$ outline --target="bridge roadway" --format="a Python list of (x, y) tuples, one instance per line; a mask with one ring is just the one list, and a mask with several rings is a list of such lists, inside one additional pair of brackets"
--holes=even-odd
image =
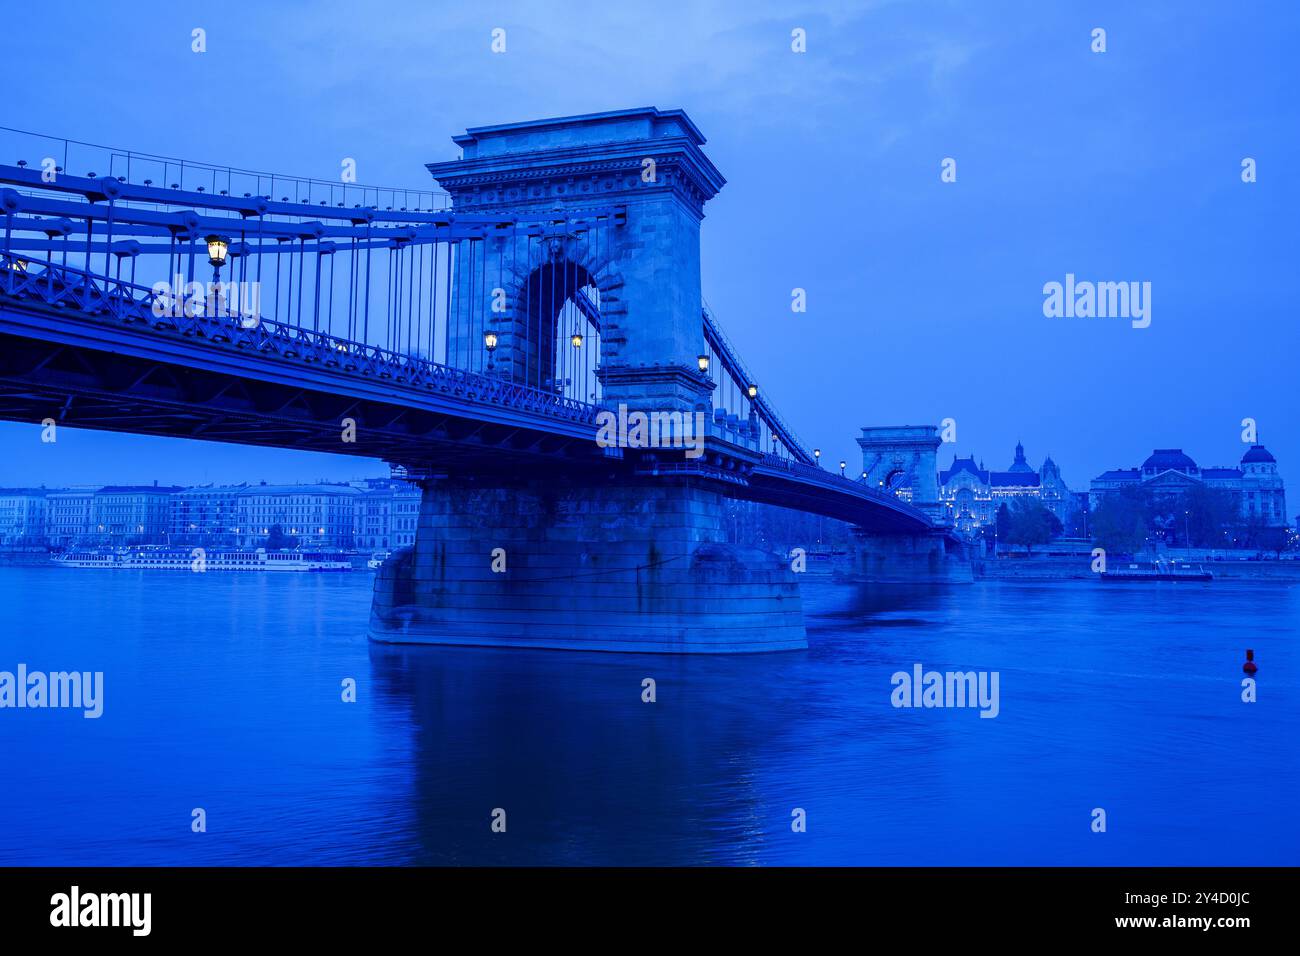
[[(803, 462), (757, 451), (729, 440), (724, 430), (707, 438), (705, 455), (695, 461), (602, 448), (595, 444), (597, 405), (304, 328), (263, 319), (251, 329), (232, 318), (154, 316), (152, 289), (61, 266), (0, 255), (0, 419), (37, 424), (48, 418), (73, 427), (291, 448), (385, 459), (395, 463), (425, 462), (450, 472), (510, 473), (526, 467), (530, 474), (607, 474), (613, 482), (625, 473), (695, 474), (722, 482), (731, 496), (837, 518), (881, 534), (916, 534), (934, 530), (929, 516), (899, 499)], [(343, 442), (344, 419), (356, 421), (356, 441)]]

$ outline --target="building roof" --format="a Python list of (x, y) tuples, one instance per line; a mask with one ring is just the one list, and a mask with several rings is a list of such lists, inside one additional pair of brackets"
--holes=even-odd
[(332, 494), (353, 496), (359, 494), (360, 490), (350, 485), (336, 484), (304, 484), (300, 485), (251, 485), (242, 490), (242, 494), (271, 495), (316, 494)]
[(1276, 459), (1263, 445), (1255, 444), (1244, 454), (1241, 460), (1242, 464), (1249, 463), (1275, 463)]
[(941, 484), (947, 484), (958, 472), (965, 471), (971, 473), (983, 483), (987, 484), (989, 480), (989, 473), (976, 465), (973, 455), (968, 458), (959, 458), (955, 456), (951, 467), (945, 471), (941, 471), (939, 478)]
[(1180, 449), (1155, 449), (1142, 465), (1144, 471), (1152, 470), (1157, 471), (1173, 470), (1184, 471), (1194, 471), (1198, 469), (1194, 460)]
[(178, 486), (144, 485), (146, 486), (105, 486), (97, 490), (96, 494), (125, 494), (149, 492), (165, 494), (171, 494), (185, 490)]
[(1128, 469), (1116, 469), (1105, 472), (1093, 480), (1097, 481), (1138, 481), (1140, 477), (1140, 471), (1136, 468)]
[(989, 484), (993, 487), (1036, 487), (1040, 485), (1040, 476), (1031, 470), (1027, 472), (1013, 470), (1005, 472), (989, 472)]
[(1219, 468), (1206, 468), (1201, 470), (1201, 477), (1205, 479), (1238, 479), (1242, 477), (1242, 473), (1240, 469), (1234, 468)]
[(1008, 471), (988, 471), (978, 466), (973, 455), (966, 458), (954, 457), (952, 465), (946, 470), (940, 472), (939, 477), (940, 484), (947, 484), (961, 472), (969, 473), (982, 483), (991, 487), (1039, 487), (1041, 483), (1039, 474), (1032, 469), (1024, 460), (1023, 447), (1017, 444), (1017, 462), (1023, 465), (1023, 469), (1014, 467)]

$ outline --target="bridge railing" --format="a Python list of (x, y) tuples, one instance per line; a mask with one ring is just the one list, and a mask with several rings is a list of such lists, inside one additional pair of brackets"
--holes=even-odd
[(58, 173), (75, 170), (97, 170), (99, 175), (138, 185), (148, 182), (188, 191), (204, 191), (214, 196), (248, 194), (280, 198), (304, 204), (387, 207), (429, 211), (447, 210), (451, 205), (450, 196), (442, 191), (346, 182), (341, 179), (346, 167), (340, 167), (340, 180), (331, 180), (248, 169), (47, 135), (0, 125), (0, 161), (11, 162), (18, 158), (36, 168)]
[(73, 267), (36, 261), (26, 257), (0, 251), (0, 293), (17, 300), (34, 299), (57, 308), (70, 308), (92, 318), (111, 320), (160, 333), (176, 333), (236, 349), (310, 363), (419, 388), (432, 389), (477, 401), (507, 406), (514, 410), (577, 422), (594, 424), (597, 407), (550, 391), (508, 381), (504, 378), (453, 367), (379, 346), (253, 316), (218, 316), (211, 300), (179, 299), (121, 279), (106, 279)]
[(805, 482), (810, 482), (842, 493), (849, 494), (884, 505), (903, 512), (914, 514), (919, 521), (930, 522), (929, 516), (923, 511), (900, 499), (896, 495), (870, 487), (861, 479), (852, 479), (830, 473), (818, 466), (796, 461), (777, 455), (764, 453), (760, 461), (760, 466), (769, 470), (784, 472)]

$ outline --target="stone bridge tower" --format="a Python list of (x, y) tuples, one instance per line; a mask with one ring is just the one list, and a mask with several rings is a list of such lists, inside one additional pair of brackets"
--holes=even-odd
[[(704, 349), (701, 318), (700, 233), (705, 203), (723, 187), (725, 180), (701, 149), (706, 139), (682, 110), (639, 109), (474, 128), (453, 140), (464, 152), (460, 160), (428, 164), (431, 174), (451, 194), (456, 212), (563, 218), (616, 204), (627, 209), (623, 223), (578, 237), (558, 227), (523, 243), (509, 231), (485, 239), (481, 262), (463, 264), (501, 282), (458, 299), (450, 324), (450, 355), (474, 355), (488, 327), (498, 333), (497, 368), (519, 381), (537, 380), (536, 363), (544, 363), (555, 334), (554, 312), (573, 288), (595, 287), (602, 321), (600, 375), (606, 404), (667, 411), (688, 411), (708, 407), (710, 383), (698, 373), (696, 358)], [(476, 289), (474, 282), (461, 281), (462, 289)]]
[(886, 426), (862, 428), (862, 437), (857, 440), (863, 454), (863, 471), (869, 486), (886, 492), (896, 492), (935, 518), (939, 515), (936, 451), (942, 443), (936, 426), (920, 425), (916, 426)]
[[(863, 453), (863, 470), (866, 483), (877, 490), (896, 493), (937, 520), (941, 517), (938, 490), (937, 450), (942, 443), (935, 425), (863, 427), (858, 443)], [(857, 530), (852, 557), (852, 574), (860, 581), (913, 584), (968, 583), (972, 581), (972, 570), (967, 549), (943, 533), (917, 536), (877, 536)]]

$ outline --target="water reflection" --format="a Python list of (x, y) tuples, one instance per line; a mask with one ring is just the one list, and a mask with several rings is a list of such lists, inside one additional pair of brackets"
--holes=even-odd
[[(369, 650), (375, 689), (384, 707), (406, 715), (411, 729), (413, 802), (422, 862), (531, 863), (556, 862), (619, 864), (746, 859), (751, 856), (774, 821), (754, 783), (769, 755), (800, 734), (811, 714), (788, 707), (787, 675), (803, 652), (757, 657), (681, 657), (374, 645)], [(507, 837), (491, 833), (489, 813), (499, 806), (507, 811)], [(654, 680), (655, 702), (644, 702), (646, 678)]]
[[(106, 709), (98, 721), (63, 712), (0, 711), (0, 750), (15, 775), (0, 791), (0, 864), (365, 864), (1280, 864), (1300, 854), (1300, 825), (1294, 813), (1300, 731), (1300, 587), (1219, 583), (1208, 589), (988, 583), (941, 589), (804, 584), (810, 649), (763, 655), (686, 657), (370, 644), (365, 638), (370, 592), (365, 576), (231, 576), (0, 568), (0, 666), (104, 671)], [(917, 664), (940, 670), (998, 670), (1002, 712), (985, 720), (972, 710), (894, 709), (890, 674)], [(1241, 661), (1246, 646), (1257, 652), (1259, 704), (1240, 702)], [(1106, 807), (1112, 828), (1101, 840), (1088, 827), (1093, 806)], [(194, 806), (208, 809), (209, 832), (189, 831)], [(339, 699), (344, 678), (357, 680), (357, 703)], [(506, 810), (507, 833), (490, 830), (493, 808)], [(807, 833), (790, 830), (793, 809), (807, 811)], [(655, 680), (656, 703), (641, 701), (645, 678)], [(1262, 839), (1241, 840), (1241, 819)]]

